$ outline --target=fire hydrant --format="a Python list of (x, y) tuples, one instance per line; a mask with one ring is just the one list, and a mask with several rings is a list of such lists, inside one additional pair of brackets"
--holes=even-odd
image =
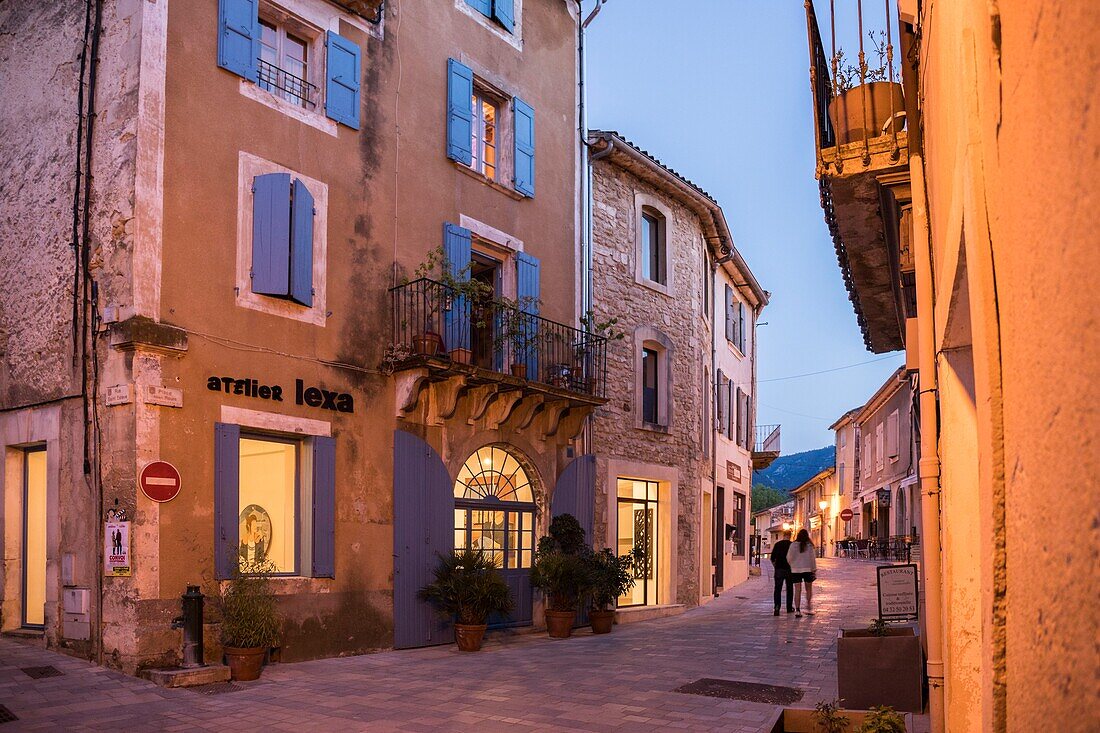
[(183, 661), (181, 666), (187, 668), (204, 667), (203, 636), (203, 609), (204, 597), (198, 586), (188, 585), (186, 591), (181, 597), (182, 615), (173, 620), (172, 629), (182, 629), (182, 655)]

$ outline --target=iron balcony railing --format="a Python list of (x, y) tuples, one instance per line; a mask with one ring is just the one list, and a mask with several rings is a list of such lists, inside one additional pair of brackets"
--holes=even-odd
[(758, 453), (779, 453), (781, 449), (780, 447), (781, 425), (756, 425), (753, 452)]
[(399, 356), (397, 361), (430, 358), (448, 359), (455, 363), (466, 364), (598, 398), (605, 397), (607, 339), (597, 334), (543, 318), (530, 312), (531, 308), (485, 299), (476, 299), (438, 281), (423, 278), (391, 288), (393, 349)]
[(291, 73), (262, 59), (258, 59), (258, 85), (298, 106), (307, 107), (315, 107), (318, 87)]

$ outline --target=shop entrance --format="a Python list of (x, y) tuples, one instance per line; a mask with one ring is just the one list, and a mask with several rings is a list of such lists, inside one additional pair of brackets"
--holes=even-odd
[(516, 457), (500, 446), (485, 446), (469, 457), (459, 472), (454, 485), (454, 550), (473, 549), (493, 560), (501, 571), (511, 590), (515, 606), (511, 616), (489, 618), (490, 626), (519, 626), (532, 624), (532, 593), (530, 573), (534, 543), (535, 504), (532, 488), (526, 471)]
[(44, 615), (46, 582), (46, 450), (44, 446), (24, 450), (23, 461), (23, 486), (22, 547), (23, 551), (22, 596), (22, 627), (43, 628), (45, 621)]
[(657, 534), (659, 526), (658, 507), (658, 482), (619, 478), (618, 483), (617, 513), (618, 517), (618, 555), (626, 554), (636, 549), (644, 551), (644, 559), (634, 565), (635, 587), (619, 599), (619, 606), (658, 605), (659, 545)]

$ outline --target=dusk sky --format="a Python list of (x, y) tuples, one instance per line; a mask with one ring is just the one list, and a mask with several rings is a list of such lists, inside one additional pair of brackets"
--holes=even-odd
[[(846, 410), (861, 405), (905, 358), (902, 352), (878, 356), (866, 350), (844, 286), (820, 205), (814, 171), (814, 148), (805, 18), (802, 1), (788, 0), (610, 0), (588, 30), (589, 127), (615, 130), (714, 196), (723, 208), (736, 245), (771, 298), (759, 329), (758, 424), (782, 423), (784, 454), (831, 445), (830, 424)], [(857, 365), (849, 368), (791, 380), (786, 377)]]

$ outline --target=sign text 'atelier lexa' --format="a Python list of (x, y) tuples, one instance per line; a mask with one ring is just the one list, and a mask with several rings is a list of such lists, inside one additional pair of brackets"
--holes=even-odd
[[(283, 401), (283, 386), (260, 384), (257, 379), (212, 376), (208, 378), (207, 386), (209, 390), (279, 402)], [(331, 391), (311, 386), (306, 388), (303, 379), (295, 379), (295, 404), (347, 413), (354, 413), (354, 403), (352, 394)]]

